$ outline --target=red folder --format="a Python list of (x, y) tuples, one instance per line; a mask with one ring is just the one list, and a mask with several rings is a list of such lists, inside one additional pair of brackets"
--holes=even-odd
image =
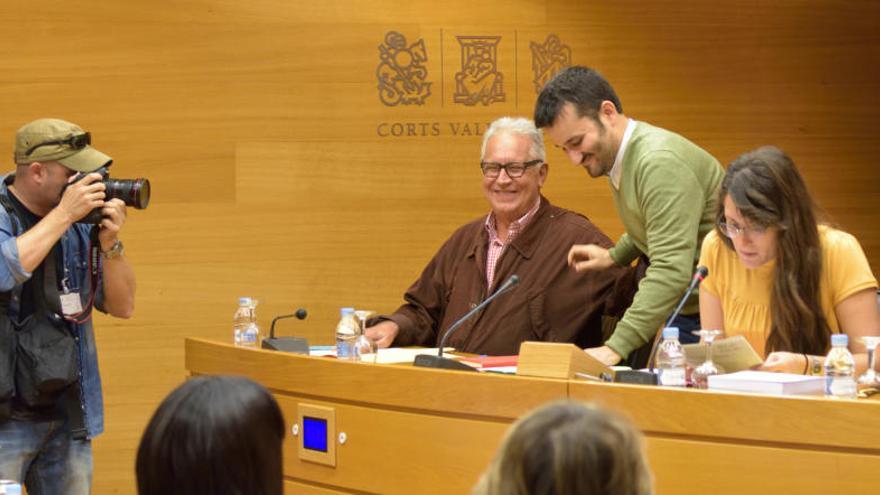
[(477, 365), (477, 367), (488, 368), (510, 366), (517, 366), (518, 360), (518, 355), (513, 355), (511, 356), (484, 356), (466, 357), (459, 360), (462, 361)]

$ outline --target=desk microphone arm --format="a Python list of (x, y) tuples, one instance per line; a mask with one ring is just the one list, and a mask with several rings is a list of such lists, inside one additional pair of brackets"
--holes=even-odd
[(414, 362), (414, 366), (459, 370), (476, 371), (472, 367), (455, 360), (442, 357), (445, 345), (452, 333), (456, 330), (466, 321), (472, 317), (498, 297), (515, 287), (519, 282), (519, 277), (513, 274), (499, 289), (453, 324), (449, 328), (443, 336), (440, 341), (437, 355), (420, 355), (415, 358)]
[(281, 315), (276, 317), (272, 320), (270, 328), (270, 338), (275, 339), (274, 329), (277, 321), (283, 319), (294, 317), (300, 320), (304, 320), (308, 314), (306, 309), (300, 308), (293, 314)]
[(300, 320), (306, 319), (307, 311), (301, 308), (294, 313), (275, 317), (271, 323), (269, 337), (264, 339), (261, 344), (262, 349), (274, 350), (309, 355), (309, 348), (307, 339), (300, 337), (280, 337), (276, 338), (274, 333), (275, 325), (278, 320), (294, 317)]

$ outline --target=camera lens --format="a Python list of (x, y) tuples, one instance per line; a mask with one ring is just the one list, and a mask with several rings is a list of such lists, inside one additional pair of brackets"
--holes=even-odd
[(105, 191), (107, 200), (116, 198), (121, 199), (127, 206), (131, 206), (137, 209), (146, 209), (150, 200), (150, 184), (148, 179), (142, 178), (137, 179), (109, 179), (105, 181), (106, 189)]

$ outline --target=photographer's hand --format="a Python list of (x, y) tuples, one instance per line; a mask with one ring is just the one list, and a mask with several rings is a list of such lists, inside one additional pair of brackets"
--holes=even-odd
[(100, 224), (99, 240), (101, 244), (101, 250), (105, 252), (110, 250), (118, 239), (118, 235), (126, 219), (126, 205), (121, 199), (116, 198), (105, 202), (102, 211), (102, 220)]
[[(134, 301), (136, 285), (134, 272), (127, 259), (123, 254), (119, 254), (109, 259), (102, 255), (102, 268), (104, 288), (104, 309), (111, 315), (122, 318), (128, 318), (132, 316), (134, 309)], [(126, 219), (126, 206), (121, 199), (115, 198), (105, 202), (102, 211), (103, 218), (100, 224), (100, 230), (98, 236), (102, 252), (106, 253), (112, 249), (118, 240), (118, 235)]]
[[(19, 260), (24, 271), (33, 272), (45, 258), (53, 246), (73, 223), (87, 215), (94, 208), (103, 206), (105, 194), (102, 175), (95, 173), (91, 173), (76, 182), (77, 176), (72, 176), (63, 192), (55, 193), (60, 195), (58, 204), (51, 208), (37, 224), (16, 238)], [(9, 188), (16, 195), (20, 194), (14, 185)], [(35, 170), (46, 166), (39, 164), (34, 164)]]
[(63, 214), (71, 224), (83, 218), (94, 209), (104, 206), (105, 188), (102, 175), (96, 173), (90, 173), (77, 181), (78, 175), (71, 176), (56, 209)]

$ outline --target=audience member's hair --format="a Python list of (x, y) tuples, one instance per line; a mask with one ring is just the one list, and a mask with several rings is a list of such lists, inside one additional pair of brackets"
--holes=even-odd
[[(791, 158), (780, 149), (769, 145), (744, 154), (731, 163), (721, 184), (716, 223), (724, 221), (724, 199), (728, 196), (744, 218), (754, 225), (769, 228), (776, 228), (778, 233), (771, 304), (772, 325), (767, 340), (767, 350), (814, 354), (825, 354), (829, 348), (831, 332), (823, 313), (819, 295), (822, 263), (821, 245), (818, 231), (817, 208)], [(716, 226), (718, 234), (728, 248), (734, 249), (732, 242), (724, 233), (720, 226)]]
[(516, 422), (509, 431), (498, 453), (474, 490), (475, 495), (648, 495), (652, 493), (652, 479), (643, 450), (643, 437), (628, 421), (618, 415), (591, 405), (568, 401), (559, 401), (540, 407)]
[(281, 445), (285, 430), (283, 417), (275, 400), (265, 388), (247, 378), (227, 376), (207, 376), (191, 379), (174, 390), (159, 406), (146, 428), (138, 450), (136, 465), (138, 491), (140, 495), (208, 494), (215, 495), (282, 495), (282, 460)]
[(480, 159), (484, 159), (488, 142), (490, 138), (496, 134), (508, 133), (526, 136), (530, 138), (532, 142), (529, 152), (531, 159), (536, 159), (545, 160), (545, 151), (542, 134), (531, 120), (521, 117), (502, 117), (492, 122), (484, 134), (482, 144)]
[(551, 79), (544, 87), (539, 95), (535, 107), (534, 120), (537, 127), (542, 128), (552, 126), (567, 103), (571, 103), (577, 111), (577, 117), (589, 117), (601, 125), (597, 115), (603, 101), (609, 101), (613, 103), (618, 113), (623, 113), (622, 105), (615, 91), (608, 81), (596, 70), (582, 66), (572, 66), (562, 70)]

